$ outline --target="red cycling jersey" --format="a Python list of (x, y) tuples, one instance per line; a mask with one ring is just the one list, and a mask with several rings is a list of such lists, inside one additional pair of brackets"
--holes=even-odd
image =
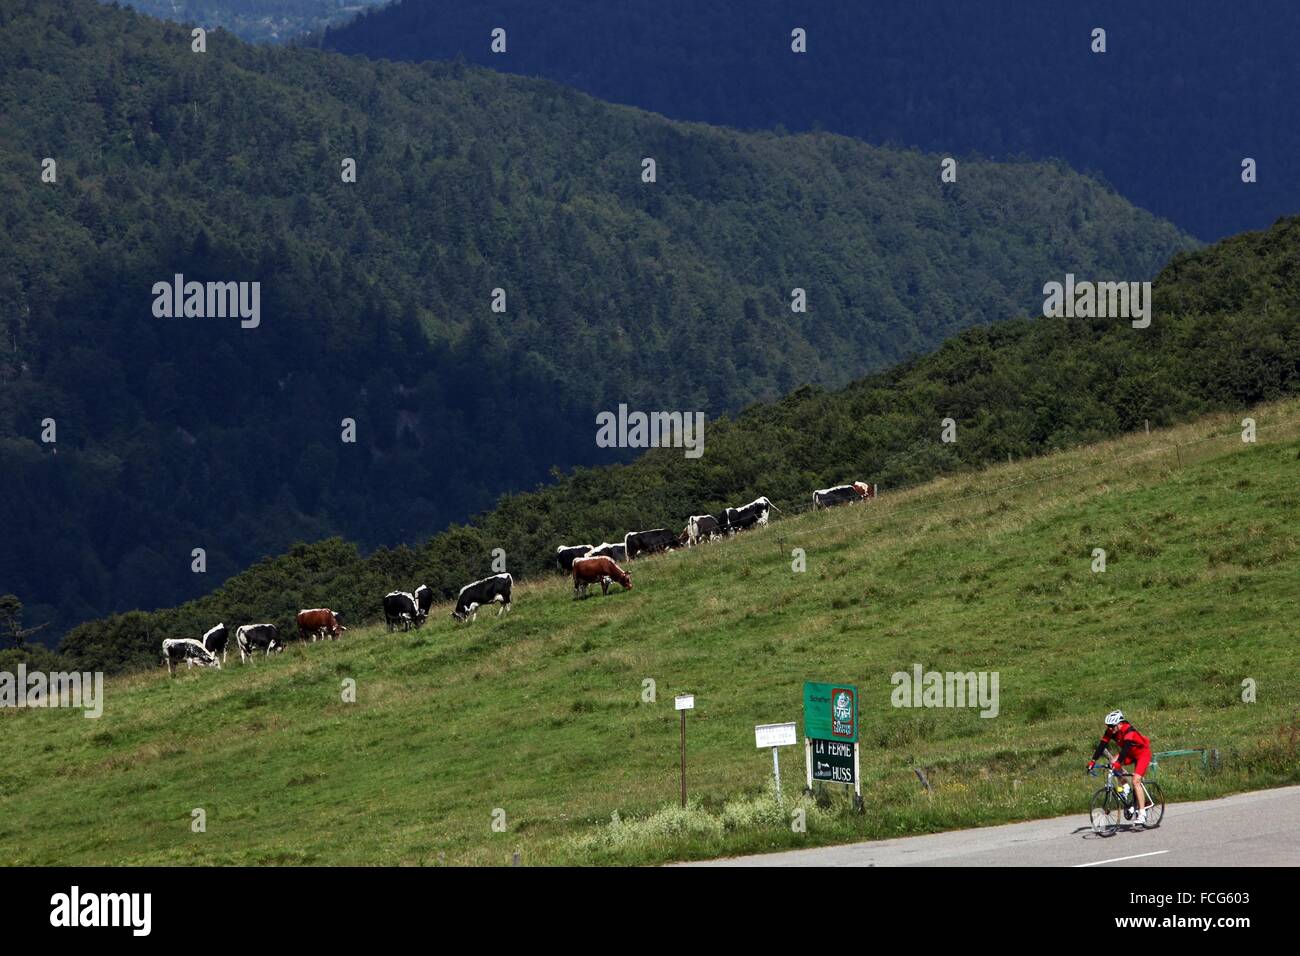
[(1094, 762), (1099, 758), (1111, 741), (1115, 741), (1120, 749), (1116, 764), (1135, 763), (1134, 772), (1139, 775), (1145, 774), (1151, 760), (1150, 740), (1139, 732), (1131, 723), (1124, 721), (1114, 727), (1108, 727), (1092, 757)]

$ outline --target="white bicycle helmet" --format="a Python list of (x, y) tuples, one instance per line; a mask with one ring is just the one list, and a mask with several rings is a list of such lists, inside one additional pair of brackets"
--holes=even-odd
[(1125, 717), (1121, 710), (1114, 710), (1107, 714), (1104, 720), (1105, 726), (1115, 726), (1124, 721)]

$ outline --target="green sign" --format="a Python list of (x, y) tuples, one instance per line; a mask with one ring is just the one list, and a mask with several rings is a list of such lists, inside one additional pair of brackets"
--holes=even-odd
[(858, 738), (858, 713), (856, 688), (851, 685), (804, 682), (804, 737), (816, 739), (856, 742)]
[(812, 759), (811, 778), (815, 780), (855, 785), (854, 744), (846, 741), (812, 738), (811, 743), (811, 753)]

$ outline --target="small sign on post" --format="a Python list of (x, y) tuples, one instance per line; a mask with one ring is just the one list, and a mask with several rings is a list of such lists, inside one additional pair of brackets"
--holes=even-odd
[(788, 723), (755, 725), (755, 742), (758, 749), (768, 747), (772, 749), (776, 795), (779, 804), (783, 803), (781, 789), (778, 750), (780, 746), (793, 745), (797, 743), (797, 731), (795, 722)]
[(686, 767), (686, 711), (693, 709), (695, 699), (693, 693), (675, 696), (675, 709), (680, 712), (680, 780), (681, 805), (684, 809), (687, 804)]
[(854, 685), (804, 682), (806, 780), (809, 792), (815, 780), (852, 785), (854, 789), (854, 807), (860, 811), (863, 807), (859, 758), (857, 696)]

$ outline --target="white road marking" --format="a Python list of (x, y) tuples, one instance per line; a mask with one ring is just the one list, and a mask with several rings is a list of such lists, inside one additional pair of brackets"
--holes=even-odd
[(1074, 868), (1088, 867), (1152, 856), (1163, 854), (1169, 852), (1168, 850), (1162, 850), (1152, 852), (1128, 856), (1108, 860), (1098, 861), (1074, 865)]

